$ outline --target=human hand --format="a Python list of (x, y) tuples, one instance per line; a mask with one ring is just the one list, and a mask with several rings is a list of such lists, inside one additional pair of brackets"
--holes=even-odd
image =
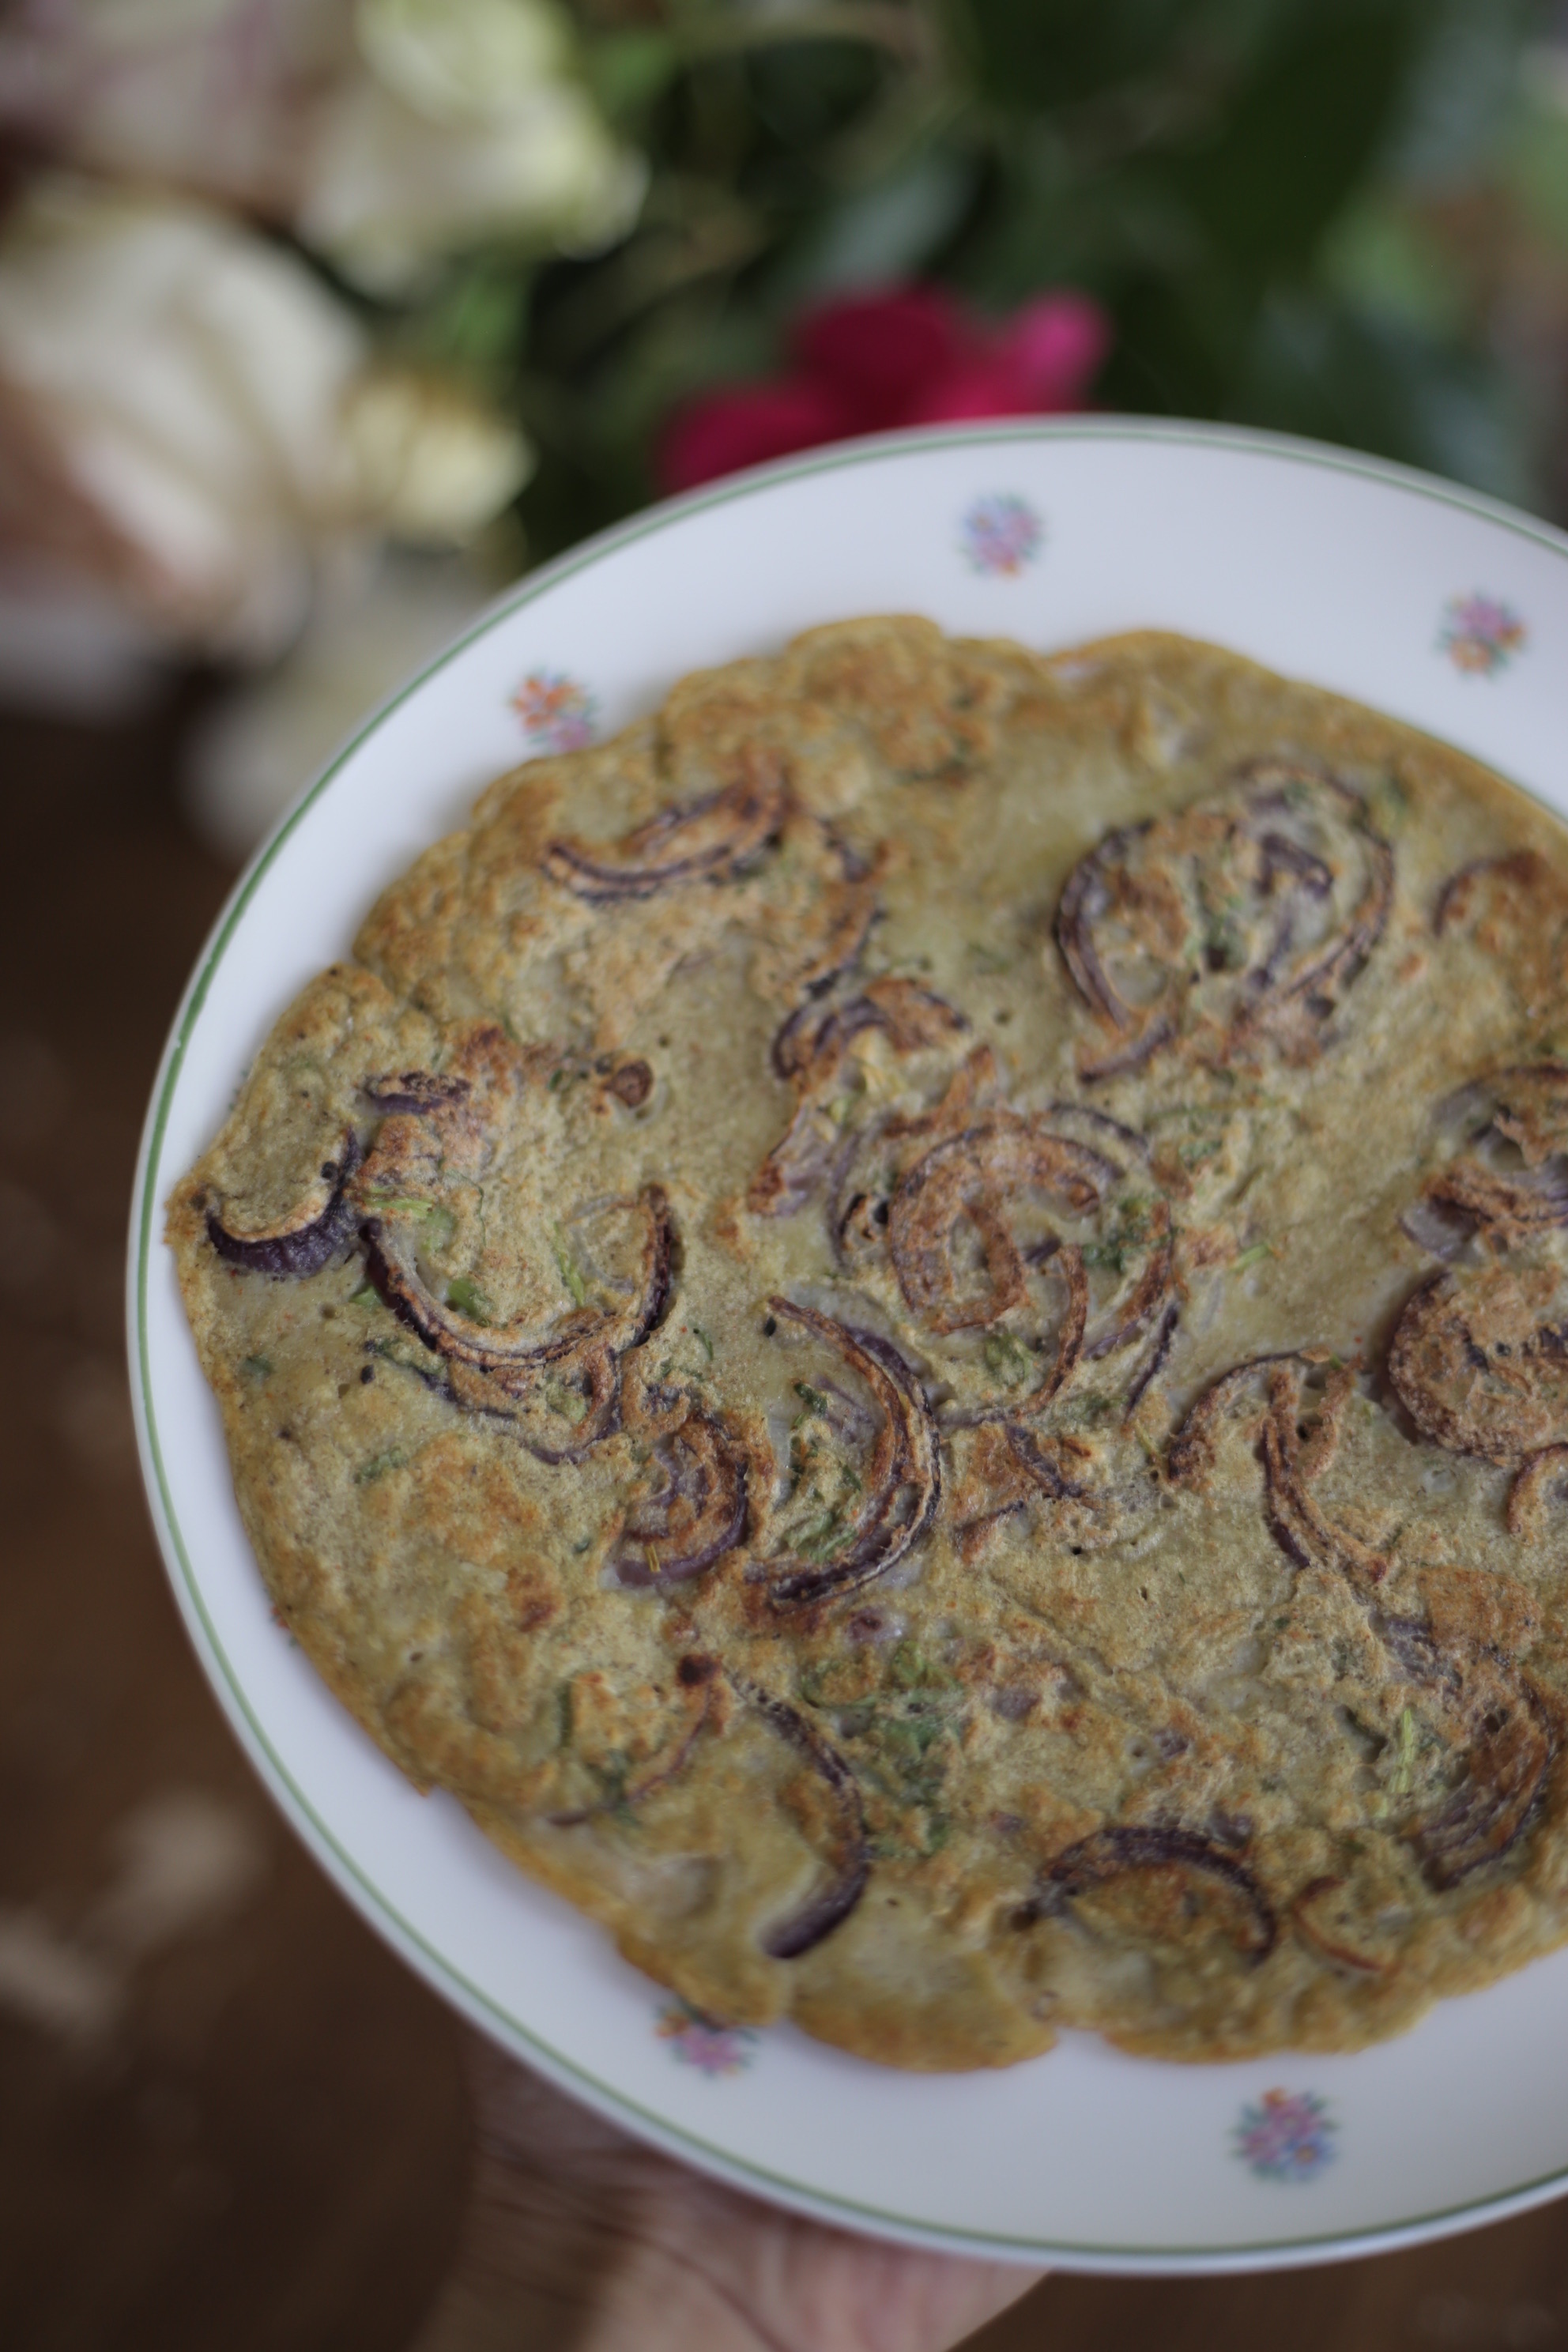
[(902, 2249), (795, 2217), (716, 2183), (636, 2142), (472, 2034), (467, 2054), (476, 2111), (476, 2177), (458, 2263), (412, 2352), (945, 2352), (1023, 2294), (1040, 2273), (1014, 2266)]

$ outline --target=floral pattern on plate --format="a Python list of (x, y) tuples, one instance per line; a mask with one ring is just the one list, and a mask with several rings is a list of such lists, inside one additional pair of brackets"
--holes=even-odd
[(973, 501), (963, 520), (961, 548), (973, 572), (997, 577), (1016, 577), (1037, 556), (1045, 541), (1045, 528), (1041, 518), (1023, 498), (1010, 492), (984, 496)]
[(712, 2080), (746, 2072), (753, 2061), (758, 2037), (753, 2029), (721, 2026), (709, 2020), (679, 1998), (662, 2005), (657, 2013), (656, 2032), (670, 2044), (674, 2058)]
[(563, 672), (542, 669), (530, 673), (511, 698), (511, 705), (519, 716), (531, 746), (540, 753), (557, 754), (582, 749), (595, 740), (596, 720), (595, 698), (584, 684)]
[(1461, 672), (1489, 677), (1499, 674), (1528, 642), (1528, 630), (1523, 620), (1507, 603), (1477, 591), (1469, 595), (1451, 597), (1446, 607), (1437, 646)]
[(1315, 2178), (1336, 2156), (1334, 2136), (1338, 2128), (1321, 2098), (1309, 2092), (1292, 2094), (1278, 2087), (1266, 2090), (1258, 2103), (1245, 2105), (1233, 2133), (1237, 2153), (1259, 2179), (1303, 2181)]

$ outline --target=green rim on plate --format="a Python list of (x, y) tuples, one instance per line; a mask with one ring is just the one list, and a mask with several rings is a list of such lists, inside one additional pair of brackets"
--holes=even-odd
[(221, 962), (260, 883), (287, 841), (366, 739), (466, 648), (551, 590), (637, 542), (700, 513), (813, 476), (901, 459), (920, 450), (1030, 442), (1159, 443), (1232, 451), (1375, 481), (1498, 526), (1561, 557), (1568, 557), (1568, 536), (1489, 499), (1391, 463), (1269, 433), (1191, 424), (1078, 417), (889, 434), (776, 463), (650, 509), (571, 551), (503, 594), (447, 649), (374, 712), (280, 821), (236, 884), (205, 947), (166, 1043), (142, 1139), (130, 1228), (129, 1337), (138, 1442), (158, 1534), (183, 1615), (236, 1732), (293, 1824), (372, 1924), (444, 1995), (481, 2028), (497, 2031), (559, 2084), (679, 2158), (819, 2219), (870, 2228), (922, 2246), (1110, 2270), (1235, 2271), (1392, 2248), (1438, 2232), (1447, 2222), (1495, 2221), (1568, 2191), (1568, 2166), (1479, 2198), (1375, 2225), (1192, 2247), (1075, 2242), (955, 2229), (818, 2189), (721, 2147), (645, 2107), (554, 2048), (468, 1979), (403, 1916), (323, 1821), (263, 1729), (213, 1622), (187, 1551), (167, 1475), (153, 1396), (147, 1308), (164, 1137), (186, 1050)]

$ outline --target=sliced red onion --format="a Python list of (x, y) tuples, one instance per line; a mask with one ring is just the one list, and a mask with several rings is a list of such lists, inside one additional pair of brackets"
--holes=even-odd
[(279, 1278), (301, 1278), (316, 1274), (351, 1245), (359, 1219), (345, 1190), (363, 1157), (355, 1130), (345, 1128), (333, 1159), (321, 1164), (319, 1184), (331, 1187), (324, 1205), (318, 1209), (308, 1196), (285, 1222), (263, 1233), (239, 1235), (225, 1225), (216, 1208), (207, 1210), (206, 1231), (213, 1247), (225, 1261), (245, 1270)]
[(528, 1325), (493, 1326), (476, 1322), (437, 1298), (419, 1271), (415, 1245), (393, 1221), (372, 1215), (363, 1222), (368, 1273), (385, 1303), (429, 1345), (451, 1360), (468, 1366), (516, 1394), (531, 1387), (538, 1371), (574, 1358), (583, 1363), (606, 1350), (616, 1357), (641, 1344), (667, 1311), (673, 1281), (675, 1231), (668, 1199), (660, 1186), (648, 1185), (637, 1200), (647, 1225), (640, 1270), (633, 1302), (624, 1308), (603, 1310), (577, 1309), (543, 1332)]
[(623, 1588), (661, 1588), (697, 1578), (743, 1540), (748, 1519), (746, 1455), (719, 1421), (700, 1412), (694, 1412), (655, 1444), (654, 1451), (668, 1482), (660, 1493), (628, 1517), (610, 1564)]
[(1402, 1311), (1390, 1345), (1387, 1368), (1393, 1388), (1422, 1434), (1444, 1448), (1515, 1468), (1541, 1447), (1568, 1439), (1568, 1342), (1564, 1341), (1563, 1286), (1540, 1269), (1520, 1269), (1495, 1260), (1474, 1268), (1438, 1272), (1419, 1285)]
[[(1235, 970), (1217, 1011), (1233, 1045), (1293, 1009), (1321, 1021), (1330, 1010), (1332, 991), (1353, 980), (1383, 930), (1392, 900), (1394, 865), (1389, 845), (1370, 829), (1363, 802), (1335, 776), (1272, 758), (1242, 767), (1225, 793), (1173, 816), (1112, 830), (1072, 871), (1058, 905), (1055, 934), (1068, 971), (1082, 1000), (1115, 1034), (1115, 1042), (1082, 1065), (1087, 1082), (1127, 1074), (1175, 1039), (1193, 982)], [(1236, 861), (1250, 866), (1251, 917), (1268, 921), (1268, 937), (1247, 949), (1236, 933), (1234, 968), (1225, 941), (1202, 949), (1208, 897), (1234, 899)], [(1320, 835), (1353, 848), (1356, 901), (1331, 917), (1328, 937), (1310, 946), (1337, 884), (1334, 866), (1289, 830), (1300, 804), (1309, 805)], [(1131, 993), (1114, 976), (1113, 924), (1145, 926), (1135, 954), (1157, 985)], [(1151, 871), (1164, 895), (1152, 894)]]
[(1173, 1302), (1167, 1307), (1154, 1337), (1153, 1341), (1135, 1376), (1127, 1394), (1123, 1418), (1130, 1418), (1151, 1382), (1161, 1370), (1168, 1355), (1180, 1316), (1179, 1307)]
[(784, 824), (789, 793), (782, 765), (774, 755), (749, 747), (742, 759), (743, 772), (733, 783), (692, 803), (667, 807), (608, 851), (593, 850), (577, 841), (563, 839), (551, 844), (540, 863), (551, 879), (592, 905), (609, 905), (649, 898), (665, 889), (698, 880), (723, 880), (738, 873), (758, 857)]
[(866, 1386), (884, 1420), (867, 1474), (868, 1495), (859, 1517), (835, 1557), (819, 1565), (785, 1558), (766, 1562), (771, 1602), (781, 1608), (806, 1606), (858, 1590), (894, 1567), (932, 1524), (941, 1497), (941, 1456), (939, 1432), (919, 1378), (898, 1349), (881, 1336), (850, 1327), (777, 1296), (767, 1302), (773, 1316), (809, 1331), (837, 1351)]
[(870, 1873), (870, 1854), (859, 1789), (852, 1772), (838, 1753), (795, 1708), (750, 1680), (731, 1675), (733, 1685), (770, 1727), (824, 1781), (833, 1799), (839, 1824), (835, 1851), (828, 1859), (832, 1875), (796, 1912), (767, 1931), (762, 1947), (770, 1957), (783, 1960), (797, 1958), (816, 1947), (847, 1917), (860, 1899)]
[(1464, 1662), (1458, 1706), (1470, 1737), (1465, 1780), (1439, 1809), (1422, 1819), (1412, 1833), (1426, 1878), (1439, 1891), (1449, 1889), (1476, 1870), (1503, 1857), (1531, 1828), (1543, 1801), (1559, 1743), (1555, 1723), (1539, 1695), (1525, 1679), (1492, 1659), (1479, 1654)]
[(1173, 1870), (1193, 1872), (1216, 1879), (1239, 1896), (1246, 1906), (1247, 1924), (1238, 1941), (1252, 1965), (1260, 1965), (1273, 1949), (1279, 1934), (1276, 1914), (1254, 1872), (1235, 1855), (1192, 1831), (1154, 1825), (1110, 1825), (1092, 1833), (1058, 1854), (1045, 1870), (1043, 1893), (1026, 1907), (1021, 1925), (1050, 1912), (1054, 1898), (1072, 1900), (1130, 1872)]
[(437, 1074), (417, 1069), (399, 1074), (369, 1077), (363, 1082), (362, 1092), (384, 1115), (432, 1116), (467, 1099), (472, 1092), (470, 1081), (459, 1076)]
[[(893, 1264), (907, 1305), (936, 1333), (988, 1326), (1026, 1297), (1026, 1279), (1023, 1257), (1011, 1236), (1002, 1202), (1023, 1190), (1042, 1190), (1071, 1215), (1081, 1216), (1100, 1208), (1106, 1179), (1104, 1156), (1051, 1131), (1042, 1120), (1001, 1111), (935, 1146), (903, 1176), (892, 1199), (887, 1235)], [(958, 1228), (966, 1221), (979, 1235), (987, 1282), (986, 1291), (976, 1300), (961, 1299), (953, 1276), (951, 1250)]]
[(1477, 1228), (1475, 1218), (1449, 1203), (1423, 1196), (1413, 1202), (1399, 1218), (1399, 1230), (1420, 1249), (1452, 1265), (1471, 1255), (1471, 1245)]
[(1439, 937), (1468, 916), (1474, 885), (1485, 877), (1495, 877), (1530, 889), (1550, 874), (1543, 860), (1532, 850), (1521, 850), (1493, 857), (1471, 861), (1448, 877), (1440, 888), (1433, 910), (1433, 930)]

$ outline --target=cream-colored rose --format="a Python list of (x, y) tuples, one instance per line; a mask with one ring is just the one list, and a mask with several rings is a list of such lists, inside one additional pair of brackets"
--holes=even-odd
[(519, 97), (542, 81), (559, 79), (571, 67), (571, 37), (562, 16), (544, 0), (359, 0), (353, 22), (362, 53), (384, 86), (425, 119), (456, 126), (503, 118)]
[(493, 237), (584, 251), (623, 232), (635, 217), (647, 179), (641, 159), (615, 142), (574, 66), (571, 20), (548, 0), (78, 0), (75, 5), (26, 12), (0, 23), (0, 123), (78, 165), (211, 195), (284, 223), (368, 288), (393, 295), (416, 284), (447, 251)]
[(206, 207), (185, 200), (121, 192), (55, 175), (37, 181), (0, 229), (0, 558), (13, 581), (24, 558), (113, 593), (132, 616), (175, 646), (251, 661), (276, 655), (300, 629), (321, 570), (386, 530), (428, 543), (465, 540), (506, 505), (526, 477), (531, 457), (521, 434), (451, 386), (368, 369), (363, 335), (351, 312), (300, 261)]
[(579, 249), (621, 234), (634, 220), (646, 184), (646, 167), (614, 141), (584, 87), (564, 71), (568, 52), (562, 20), (540, 0), (363, 0), (355, 23), (369, 75), (345, 79), (322, 107), (296, 215), (298, 233), (360, 283), (386, 295), (415, 287), (443, 254), (491, 237), (562, 244)]
[(178, 641), (253, 657), (284, 645), (300, 624), (310, 598), (312, 545), (353, 519), (360, 492), (339, 420), (364, 354), (356, 322), (303, 265), (201, 205), (50, 176), (35, 183), (0, 233), (0, 519), (10, 513), (10, 539), (42, 536), (58, 548), (70, 541)]
[(349, 394), (343, 425), (366, 501), (392, 536), (416, 545), (463, 544), (509, 504), (533, 472), (534, 455), (525, 436), (510, 421), (481, 407), (451, 383), (408, 370), (370, 371)]

